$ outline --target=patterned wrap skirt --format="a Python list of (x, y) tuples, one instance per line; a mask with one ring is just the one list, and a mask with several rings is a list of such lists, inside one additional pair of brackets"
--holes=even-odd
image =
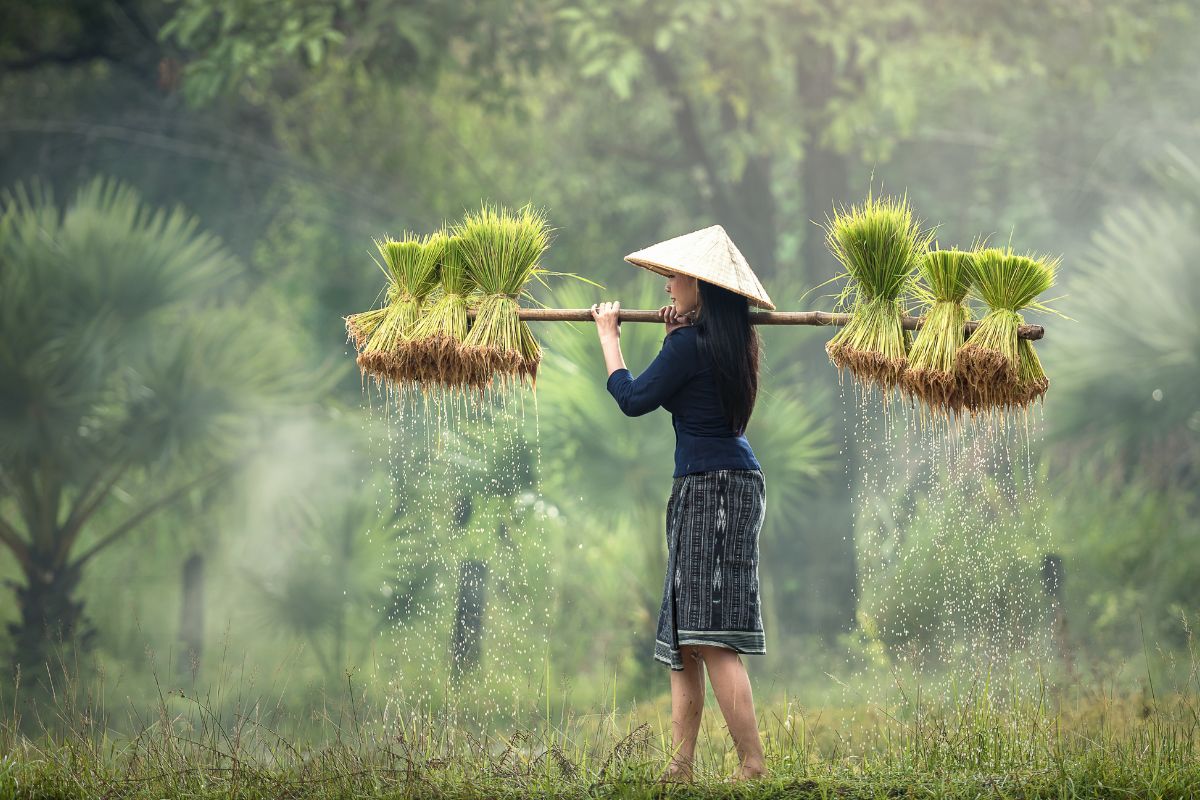
[(653, 657), (674, 670), (684, 670), (680, 645), (715, 645), (748, 654), (766, 654), (759, 598), (759, 535), (765, 516), (765, 478), (762, 470), (722, 469), (675, 477), (667, 508), (666, 533), (668, 560)]

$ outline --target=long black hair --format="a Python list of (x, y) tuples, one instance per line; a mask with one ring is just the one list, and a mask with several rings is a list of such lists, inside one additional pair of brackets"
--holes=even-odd
[(753, 411), (757, 393), (760, 350), (760, 340), (754, 326), (750, 322), (748, 301), (746, 297), (699, 279), (700, 308), (695, 320), (700, 350), (714, 372), (722, 409), (735, 435), (743, 434)]

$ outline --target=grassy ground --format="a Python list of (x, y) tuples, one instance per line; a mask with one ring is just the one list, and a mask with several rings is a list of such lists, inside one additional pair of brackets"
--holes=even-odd
[(479, 732), (434, 715), (365, 707), (348, 683), (348, 703), (335, 714), (324, 708), (307, 721), (326, 736), (320, 745), (304, 744), (279, 732), (278, 717), (256, 702), (235, 713), (214, 713), (214, 698), (163, 692), (155, 717), (140, 720), (138, 734), (118, 735), (98, 719), (88, 700), (68, 693), (56, 697), (55, 718), (31, 736), (29, 721), (14, 714), (0, 727), (0, 798), (95, 798), (605, 797), (698, 796), (850, 798), (1056, 798), (1199, 797), (1200, 779), (1197, 738), (1200, 714), (1194, 664), (1185, 690), (1137, 692), (1120, 696), (1113, 690), (1040, 691), (1001, 707), (995, 692), (970, 690), (933, 704), (903, 690), (892, 703), (809, 709), (786, 697), (759, 703), (758, 716), (772, 776), (754, 782), (724, 783), (737, 767), (736, 755), (711, 696), (705, 713), (693, 785), (659, 786), (655, 781), (667, 763), (670, 739), (669, 698), (639, 705), (627, 713), (570, 714), (498, 735)]

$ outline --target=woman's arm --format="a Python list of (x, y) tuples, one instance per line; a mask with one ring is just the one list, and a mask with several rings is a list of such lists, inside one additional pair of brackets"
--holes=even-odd
[[(639, 416), (655, 409), (676, 392), (690, 376), (692, 364), (679, 350), (678, 338), (668, 336), (660, 353), (638, 378), (634, 379), (624, 364), (619, 345), (619, 303), (606, 303), (593, 306), (593, 315), (597, 322), (608, 374), (607, 388), (627, 416)], [(673, 319), (668, 325), (669, 331), (682, 326)]]
[[(626, 369), (620, 346), (620, 324), (619, 315), (620, 305), (619, 301), (594, 304), (591, 308), (597, 327), (606, 365), (606, 371), (609, 376), (618, 369)], [(690, 318), (677, 314), (671, 305), (660, 307), (659, 312), (665, 323), (665, 330), (667, 334), (680, 327), (684, 327), (690, 324)]]
[(605, 360), (607, 375), (611, 376), (616, 370), (626, 368), (620, 348), (620, 321), (618, 316), (620, 307), (619, 301), (592, 304), (592, 317), (596, 320), (598, 333)]

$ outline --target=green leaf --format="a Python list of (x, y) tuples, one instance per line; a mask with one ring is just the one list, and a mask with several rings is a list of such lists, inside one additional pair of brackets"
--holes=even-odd
[(580, 70), (581, 77), (593, 77), (605, 71), (609, 68), (610, 64), (608, 60), (601, 58), (595, 58), (585, 63)]
[(313, 66), (319, 65), (322, 59), (323, 53), (323, 42), (319, 39), (305, 41), (305, 47), (309, 64)]

